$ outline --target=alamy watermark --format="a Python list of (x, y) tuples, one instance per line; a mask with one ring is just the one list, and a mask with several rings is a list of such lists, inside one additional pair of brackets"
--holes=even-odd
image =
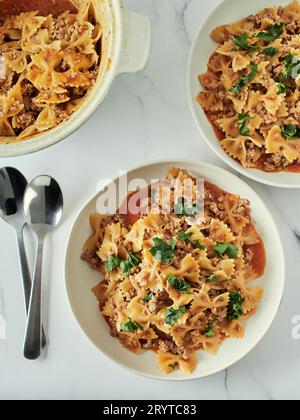
[(204, 202), (205, 192), (203, 179), (192, 179), (188, 178), (182, 180), (178, 179), (156, 179), (148, 180), (141, 178), (137, 178), (128, 180), (128, 174), (125, 172), (120, 172), (116, 181), (109, 179), (102, 180), (97, 184), (97, 189), (100, 193), (96, 206), (98, 213), (103, 214), (114, 214), (117, 212), (124, 215), (128, 214), (135, 215), (158, 214), (168, 215), (171, 214), (185, 215), (193, 219), (199, 223), (199, 219), (204, 217)]
[(293, 324), (292, 333), (292, 338), (295, 340), (300, 340), (300, 315), (295, 315), (292, 320), (292, 326)]

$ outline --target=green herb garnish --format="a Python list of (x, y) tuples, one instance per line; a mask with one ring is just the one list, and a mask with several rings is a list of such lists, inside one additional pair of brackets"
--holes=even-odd
[(204, 276), (204, 279), (209, 282), (216, 283), (218, 283), (224, 281), (228, 281), (227, 279), (225, 280), (219, 279), (216, 274), (214, 274), (210, 276)]
[(206, 250), (206, 247), (203, 245), (201, 245), (199, 240), (195, 240), (193, 243), (193, 245), (195, 249)]
[(176, 275), (171, 274), (168, 278), (167, 280), (170, 285), (176, 290), (183, 293), (188, 294), (191, 287), (191, 284), (188, 282), (184, 280), (177, 279), (175, 276)]
[(296, 138), (300, 138), (300, 128), (299, 128), (295, 125), (292, 124), (282, 127), (281, 132), (284, 138), (288, 140), (289, 139)]
[(240, 318), (242, 316), (243, 312), (242, 304), (244, 303), (244, 299), (242, 295), (238, 292), (230, 292), (227, 316), (229, 320), (236, 320)]
[(247, 85), (253, 81), (256, 75), (258, 67), (258, 65), (256, 64), (251, 63), (250, 65), (251, 69), (250, 73), (246, 76), (242, 77), (237, 83), (235, 86), (229, 89), (229, 92), (234, 94), (239, 98), (240, 98), (243, 87), (247, 86)]
[(300, 61), (295, 58), (290, 52), (286, 58), (285, 58), (283, 62), (285, 66), (285, 70), (282, 72), (278, 78), (278, 82), (281, 83), (285, 81), (288, 77), (292, 77), (295, 81), (296, 80), (300, 73)]
[(132, 253), (130, 253), (127, 259), (127, 260), (121, 262), (120, 267), (124, 274), (128, 277), (130, 274), (133, 268), (137, 267), (141, 262), (141, 260)]
[(206, 336), (210, 338), (215, 336), (215, 332), (213, 327), (213, 323), (211, 322), (210, 322), (207, 330), (205, 334), (206, 334)]
[(124, 323), (121, 324), (121, 331), (133, 333), (136, 333), (139, 328), (143, 333), (144, 330), (143, 325), (142, 327), (139, 323), (135, 321), (130, 318), (128, 318), (128, 322)]
[(224, 257), (226, 254), (229, 258), (234, 259), (237, 257), (239, 248), (236, 246), (230, 243), (218, 243), (214, 248), (215, 252), (221, 257)]
[(175, 370), (175, 368), (176, 368), (174, 364), (169, 364), (168, 366), (170, 369)]
[(176, 241), (173, 239), (171, 239), (170, 244), (159, 238), (154, 238), (153, 241), (155, 246), (152, 248), (150, 250), (151, 255), (157, 260), (161, 261), (164, 264), (170, 264), (174, 257), (174, 252), (176, 245)]
[(248, 122), (251, 122), (249, 121), (255, 117), (252, 118), (250, 117), (249, 112), (244, 113), (238, 114), (238, 121), (240, 134), (244, 136), (248, 136), (250, 135), (250, 131), (247, 125)]
[(172, 325), (176, 323), (180, 318), (182, 314), (187, 313), (187, 308), (184, 306), (180, 306), (179, 309), (172, 308), (168, 308), (165, 312), (165, 323), (169, 325)]
[(121, 263), (121, 259), (117, 256), (113, 254), (111, 254), (108, 259), (104, 264), (105, 268), (111, 273), (112, 272), (119, 267)]
[(145, 302), (149, 302), (155, 294), (153, 293), (155, 292), (150, 291), (145, 297), (144, 295), (143, 301)]
[(191, 238), (192, 233), (179, 232), (177, 235), (177, 238), (181, 241), (185, 242), (189, 242), (190, 240), (190, 236)]
[(267, 56), (271, 57), (275, 56), (278, 51), (278, 48), (272, 47), (267, 47), (269, 48), (265, 48), (263, 51), (263, 53)]
[(179, 203), (174, 206), (174, 213), (177, 215), (182, 215), (186, 217), (195, 217), (201, 210), (201, 208), (196, 204), (192, 205), (188, 205), (180, 204)]
[(286, 88), (285, 84), (281, 83), (279, 83), (278, 85), (277, 83), (278, 90), (277, 95), (285, 94), (286, 92)]
[(240, 50), (247, 51), (248, 54), (251, 54), (259, 49), (259, 46), (254, 45), (249, 43), (249, 35), (246, 33), (241, 34), (241, 35), (234, 38), (233, 42)]
[(282, 23), (273, 25), (267, 32), (261, 32), (256, 35), (257, 38), (261, 40), (266, 42), (270, 42), (274, 41), (280, 37), (285, 27), (285, 25), (282, 21)]

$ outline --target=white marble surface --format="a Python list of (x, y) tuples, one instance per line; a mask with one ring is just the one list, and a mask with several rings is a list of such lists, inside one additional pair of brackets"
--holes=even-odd
[(182, 383), (156, 382), (135, 376), (105, 359), (88, 341), (78, 327), (69, 308), (64, 288), (63, 267), (67, 234), (79, 208), (95, 190), (98, 179), (116, 176), (119, 169), (126, 169), (147, 161), (164, 158), (187, 158), (203, 160), (224, 166), (213, 154), (201, 139), (191, 116), (186, 97), (186, 65), (190, 45), (200, 23), (220, 0), (128, 0), (124, 2), (128, 9), (148, 15), (153, 23), (153, 49), (150, 63), (143, 74), (125, 75), (118, 78), (105, 102), (89, 122), (71, 137), (54, 147), (31, 156), (13, 159), (0, 159), (0, 166), (15, 166), (29, 178), (42, 173), (52, 174), (61, 183), (65, 197), (65, 217), (62, 225), (47, 241), (44, 291), (46, 312), (45, 323), (50, 339), (50, 345), (47, 356), (35, 362), (24, 361), (21, 351), (25, 319), (22, 292), (15, 237), (10, 227), (0, 221), (0, 329), (5, 315), (6, 321), (6, 340), (0, 332), (0, 399), (9, 398), (43, 398), (155, 399), (300, 399), (300, 339), (292, 335), (292, 319), (300, 313), (300, 280), (299, 276), (300, 256), (300, 192), (275, 189), (247, 181), (265, 200), (277, 221), (284, 243), (287, 265), (285, 294), (278, 316), (265, 338), (247, 357), (227, 371), (206, 379)]

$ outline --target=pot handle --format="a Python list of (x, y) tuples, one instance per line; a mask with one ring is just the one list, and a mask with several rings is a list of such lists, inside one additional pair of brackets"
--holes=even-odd
[(122, 10), (122, 41), (120, 58), (118, 63), (116, 72), (117, 74), (126, 73), (133, 73), (138, 72), (144, 69), (150, 57), (151, 43), (151, 23), (148, 17), (138, 14)]

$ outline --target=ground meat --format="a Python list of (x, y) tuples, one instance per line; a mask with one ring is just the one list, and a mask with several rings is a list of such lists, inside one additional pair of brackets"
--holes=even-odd
[(19, 126), (23, 129), (24, 129), (34, 124), (36, 120), (36, 116), (35, 113), (29, 111), (16, 116), (16, 121)]
[(148, 303), (148, 308), (151, 313), (156, 313), (163, 308), (171, 306), (173, 302), (169, 297), (168, 293), (165, 290), (161, 292), (157, 292), (151, 299)]
[(102, 264), (100, 259), (96, 253), (95, 251), (87, 250), (88, 251), (84, 251), (81, 256), (81, 259), (89, 263), (92, 268), (98, 270), (101, 268)]

